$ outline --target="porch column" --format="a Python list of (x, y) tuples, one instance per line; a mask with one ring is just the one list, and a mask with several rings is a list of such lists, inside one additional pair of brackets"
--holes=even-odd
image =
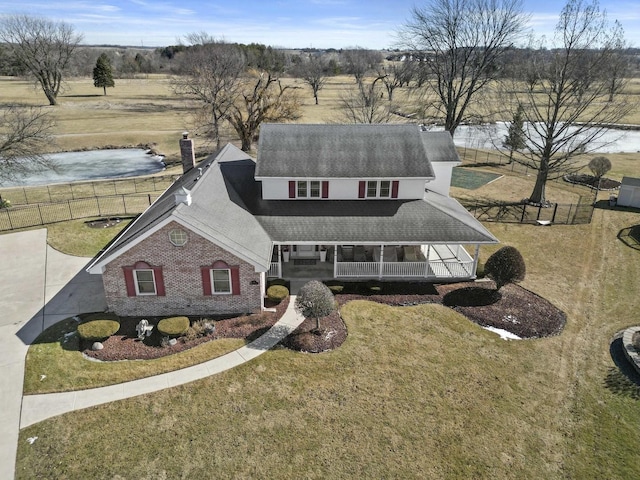
[(282, 245), (279, 244), (278, 247), (278, 256), (277, 254), (278, 262), (278, 274), (279, 278), (282, 278)]
[(379, 270), (379, 279), (381, 280), (383, 276), (383, 272), (384, 252), (384, 244), (382, 244), (380, 250)]
[(337, 278), (337, 268), (338, 248), (338, 244), (334, 245), (333, 260), (333, 274), (334, 278)]
[(431, 247), (430, 244), (427, 244), (427, 249), (425, 263), (425, 278), (428, 278), (429, 276), (429, 259)]
[(476, 244), (474, 259), (473, 265), (473, 269), (471, 275), (471, 276), (475, 276), (475, 275), (477, 271), (477, 267), (479, 256), (479, 252), (480, 244)]

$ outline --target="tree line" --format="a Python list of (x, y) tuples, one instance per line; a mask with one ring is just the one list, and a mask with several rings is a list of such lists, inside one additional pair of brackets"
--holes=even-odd
[[(194, 130), (219, 146), (223, 127), (229, 127), (236, 133), (243, 150), (250, 150), (262, 122), (290, 121), (299, 118), (301, 89), (281, 79), (288, 75), (302, 80), (318, 105), (325, 81), (334, 74), (353, 75), (354, 87), (341, 93), (339, 121), (351, 123), (381, 123), (406, 118), (417, 123), (440, 123), (453, 137), (459, 125), (500, 119), (510, 121), (509, 133), (502, 143), (511, 161), (520, 162), (537, 171), (537, 181), (528, 201), (544, 205), (546, 181), (574, 170), (579, 156), (590, 152), (606, 126), (619, 122), (635, 105), (621, 94), (638, 63), (618, 22), (610, 22), (595, 0), (568, 0), (560, 13), (554, 38), (526, 36), (528, 16), (523, 10), (522, 0), (431, 0), (411, 10), (409, 20), (398, 29), (398, 50), (387, 54), (358, 47), (327, 51), (307, 49), (294, 53), (258, 44), (232, 44), (217, 39), (206, 31), (185, 35), (183, 44), (152, 50), (135, 62), (141, 71), (153, 67), (170, 74), (173, 91), (194, 100)], [(19, 68), (35, 77), (52, 105), (77, 51), (81, 38), (68, 24), (20, 16), (4, 18), (0, 24), (0, 40), (11, 53), (0, 57), (0, 63)], [(93, 69), (95, 87), (110, 88), (122, 65), (113, 49), (101, 52)], [(409, 105), (395, 103), (394, 92), (406, 86), (411, 95)], [(35, 40), (56, 49), (56, 56), (44, 49), (29, 50)]]

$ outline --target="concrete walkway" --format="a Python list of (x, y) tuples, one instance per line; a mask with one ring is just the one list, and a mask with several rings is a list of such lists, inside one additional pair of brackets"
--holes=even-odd
[(201, 364), (168, 373), (115, 385), (93, 389), (59, 393), (36, 395), (30, 395), (23, 397), (20, 429), (51, 417), (72, 411), (153, 392), (184, 384), (223, 372), (255, 358), (272, 348), (290, 333), (296, 329), (304, 319), (296, 313), (293, 307), (295, 299), (292, 295), (288, 308), (282, 318), (266, 333), (251, 343), (239, 349)]
[(49, 247), (46, 242), (46, 229), (0, 235), (0, 338), (0, 479), (14, 478), (19, 429), (57, 415), (71, 411), (143, 394), (186, 383), (227, 370), (252, 359), (268, 350), (297, 327), (303, 319), (294, 312), (292, 299), (290, 307), (280, 321), (264, 335), (248, 345), (217, 359), (181, 370), (135, 381), (103, 388), (56, 394), (22, 396), (25, 358), (28, 347), (41, 332), (58, 321), (80, 313), (101, 311), (106, 308), (101, 278), (83, 271), (90, 259), (65, 255)]

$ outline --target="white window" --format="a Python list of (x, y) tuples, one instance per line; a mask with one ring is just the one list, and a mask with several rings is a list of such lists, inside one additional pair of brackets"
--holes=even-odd
[(175, 246), (184, 246), (187, 242), (187, 235), (185, 231), (178, 229), (174, 229), (169, 232), (169, 238), (171, 243)]
[(321, 198), (321, 181), (296, 181), (296, 192), (297, 198)]
[(382, 180), (384, 181), (380, 181), (379, 196), (380, 197), (386, 198), (390, 197), (391, 191), (391, 181), (386, 181)]
[(232, 292), (231, 273), (230, 269), (211, 269), (211, 290), (213, 294), (231, 294)]
[(321, 194), (320, 187), (320, 181), (312, 181), (308, 182), (310, 183), (309, 189), (311, 199), (312, 198), (320, 198), (320, 192)]
[(297, 184), (297, 197), (300, 198), (306, 198), (307, 196), (308, 186), (306, 181), (298, 181)]
[(149, 269), (141, 269), (133, 271), (134, 275), (136, 292), (137, 295), (157, 295), (155, 280), (153, 270)]
[(366, 198), (389, 198), (391, 195), (391, 181), (386, 180), (378, 181), (367, 181)]

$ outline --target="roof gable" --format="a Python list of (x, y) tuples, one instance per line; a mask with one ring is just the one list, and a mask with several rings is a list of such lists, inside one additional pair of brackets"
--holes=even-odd
[(414, 125), (372, 124), (353, 124), (347, 125), (325, 124), (320, 125), (290, 124), (266, 124), (261, 126), (256, 173), (256, 178), (434, 178), (434, 173), (429, 160), (429, 155), (419, 127)]
[[(87, 270), (97, 274), (101, 266), (106, 264), (149, 236), (163, 225), (173, 220), (257, 267), (267, 269), (270, 264), (272, 242), (270, 238), (246, 207), (232, 185), (225, 179), (221, 169), (221, 163), (232, 170), (237, 167), (244, 171), (250, 166), (255, 166), (254, 160), (244, 152), (231, 145), (227, 145), (215, 157), (209, 157), (181, 177), (168, 189), (124, 231), (116, 238), (103, 254), (98, 257)], [(184, 188), (190, 190), (192, 201), (189, 205), (177, 202), (174, 194)]]

